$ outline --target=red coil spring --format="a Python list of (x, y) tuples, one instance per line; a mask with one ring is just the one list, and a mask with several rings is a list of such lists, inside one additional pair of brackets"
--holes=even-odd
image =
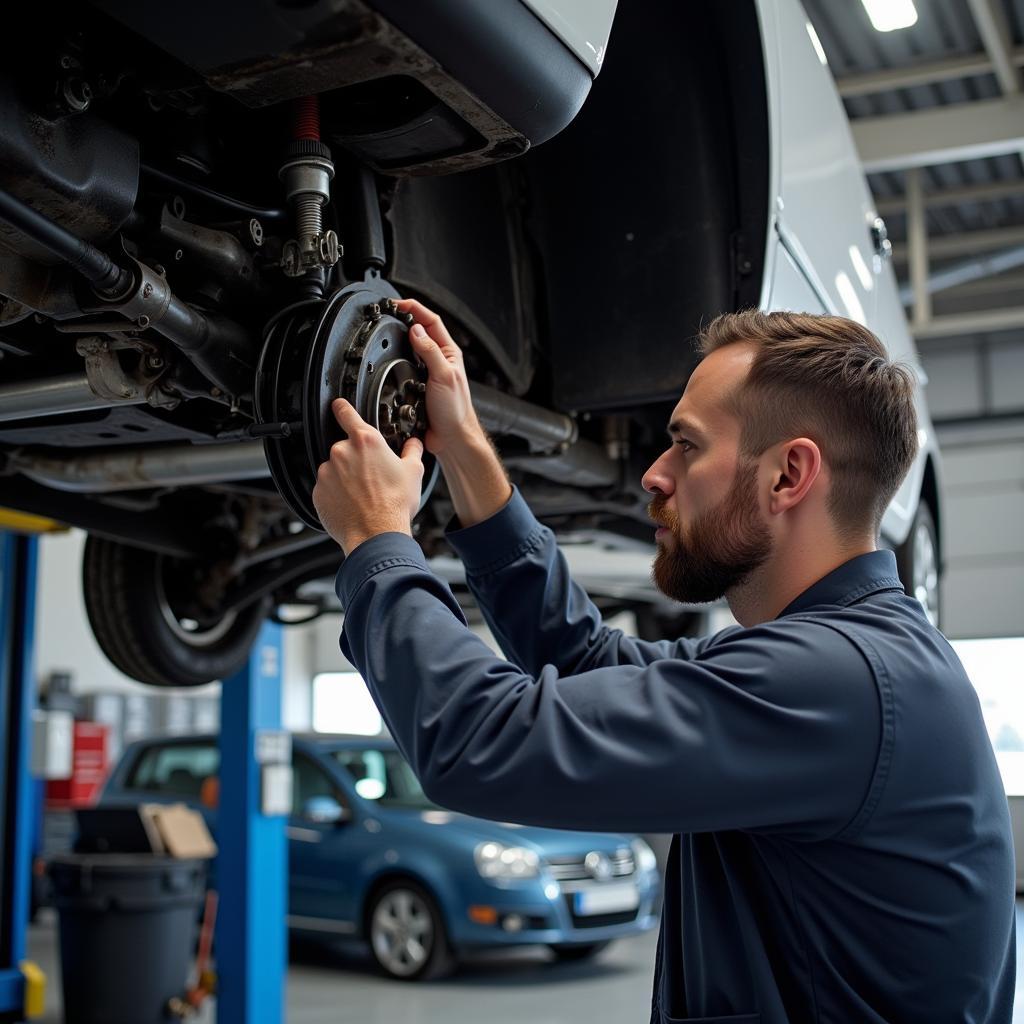
[(319, 99), (315, 95), (297, 99), (294, 104), (293, 113), (293, 140), (305, 140), (320, 141)]

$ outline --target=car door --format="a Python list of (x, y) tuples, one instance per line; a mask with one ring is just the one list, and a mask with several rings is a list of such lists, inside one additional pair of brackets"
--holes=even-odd
[[(297, 749), (293, 758), (293, 807), (287, 830), (289, 842), (289, 927), (343, 933), (355, 930), (349, 918), (352, 899), (353, 877), (347, 849), (352, 830), (356, 828), (346, 796), (314, 757)], [(334, 820), (331, 815), (332, 805), (341, 810), (343, 820)]]

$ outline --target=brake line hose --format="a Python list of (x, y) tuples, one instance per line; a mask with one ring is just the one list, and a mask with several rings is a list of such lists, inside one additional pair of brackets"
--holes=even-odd
[(120, 294), (126, 291), (132, 283), (132, 274), (118, 265), (101, 250), (80, 238), (6, 191), (0, 188), (0, 220), (27, 237), (70, 266), (89, 281), (97, 291), (108, 294)]

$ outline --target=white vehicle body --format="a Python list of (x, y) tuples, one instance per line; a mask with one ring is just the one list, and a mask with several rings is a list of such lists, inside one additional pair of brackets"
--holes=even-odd
[(612, 28), (617, 0), (522, 0), (587, 66), (596, 77), (599, 72)]
[[(891, 262), (880, 258), (873, 248), (869, 228), (878, 215), (862, 171), (849, 125), (815, 31), (797, 0), (758, 0), (768, 79), (772, 160), (771, 209), (761, 306), (766, 309), (833, 313), (864, 323), (885, 342), (893, 358), (912, 366), (922, 386), (926, 383), (902, 307)], [(918, 389), (919, 456), (886, 513), (882, 526), (883, 536), (895, 546), (903, 542), (911, 529), (929, 457), (938, 473), (938, 447), (922, 391)]]

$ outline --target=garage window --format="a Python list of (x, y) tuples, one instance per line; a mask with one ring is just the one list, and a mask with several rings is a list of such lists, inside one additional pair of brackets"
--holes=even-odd
[(380, 735), (383, 730), (382, 720), (361, 676), (354, 672), (333, 672), (316, 674), (313, 679), (312, 724), (314, 731), (325, 733), (343, 733), (372, 736)]
[(983, 714), (1005, 787), (1008, 796), (1024, 796), (1024, 692), (1020, 685), (1020, 667), (1024, 659), (1024, 637), (960, 640), (950, 642), (961, 660), (978, 694)]

